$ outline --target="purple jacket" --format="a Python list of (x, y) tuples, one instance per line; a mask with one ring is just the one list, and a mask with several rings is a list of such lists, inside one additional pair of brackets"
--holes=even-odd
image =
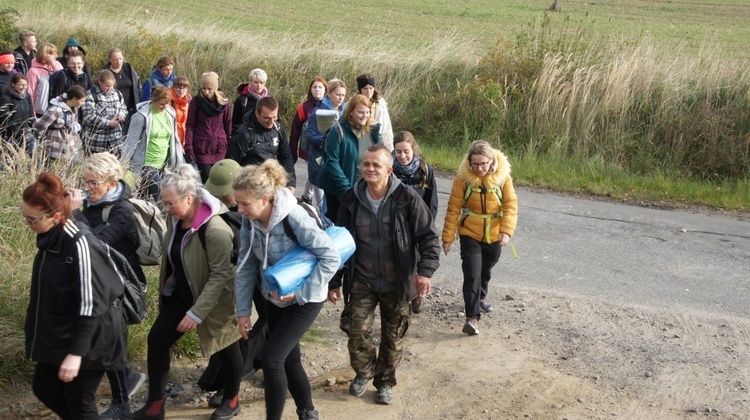
[(186, 159), (199, 164), (213, 164), (225, 158), (228, 143), (231, 133), (231, 104), (219, 105), (215, 102), (210, 102), (201, 95), (197, 95), (189, 102), (186, 126), (186, 136), (184, 148)]

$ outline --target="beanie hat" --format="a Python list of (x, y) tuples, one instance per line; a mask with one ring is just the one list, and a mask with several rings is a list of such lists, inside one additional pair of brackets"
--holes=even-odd
[(209, 177), (205, 185), (206, 190), (215, 197), (222, 197), (230, 195), (233, 191), (232, 184), (241, 167), (237, 162), (231, 159), (224, 159), (214, 164), (210, 170)]
[(213, 72), (207, 72), (202, 74), (201, 79), (201, 87), (212, 88), (217, 91), (219, 87), (219, 77), (217, 73)]
[(368, 85), (372, 85), (374, 89), (376, 87), (375, 80), (371, 77), (366, 77), (369, 75), (362, 75), (358, 76), (356, 80), (357, 80), (358, 92), (362, 89)]
[(15, 58), (11, 52), (7, 52), (7, 53), (0, 54), (0, 64), (6, 64), (8, 63), (15, 64)]
[(65, 45), (64, 49), (63, 47), (63, 53), (65, 54), (70, 52), (68, 51), (69, 47), (74, 46), (78, 48), (81, 52), (82, 54), (86, 55), (86, 51), (84, 50), (82, 46), (74, 37), (70, 37)]

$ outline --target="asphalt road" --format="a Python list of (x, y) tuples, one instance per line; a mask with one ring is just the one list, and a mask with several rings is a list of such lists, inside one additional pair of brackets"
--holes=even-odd
[[(591, 297), (618, 304), (647, 306), (678, 311), (692, 311), (750, 318), (750, 222), (714, 217), (681, 211), (670, 211), (535, 192), (527, 189), (517, 189), (519, 204), (518, 226), (513, 239), (520, 258), (514, 259), (509, 249), (505, 249), (498, 265), (494, 268), (489, 298), (502, 299), (509, 288), (526, 288)], [(462, 275), (458, 246), (441, 259), (441, 266), (433, 278), (433, 285), (460, 291)], [(452, 179), (442, 178), (438, 180), (439, 200), (438, 228), (441, 230)], [(299, 186), (304, 186), (306, 167), (303, 160), (296, 164)]]

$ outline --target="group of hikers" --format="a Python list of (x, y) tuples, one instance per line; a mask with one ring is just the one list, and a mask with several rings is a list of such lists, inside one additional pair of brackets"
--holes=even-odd
[[(174, 76), (174, 59), (161, 56), (143, 84), (117, 47), (109, 51), (107, 65), (92, 80), (87, 71), (84, 48), (71, 37), (64, 49), (65, 70), (57, 70), (56, 47), (46, 42), (38, 47), (33, 32), (20, 33), (21, 46), (12, 53), (0, 53), (0, 83), (11, 72), (0, 99), (0, 124), (6, 160), (12, 151), (41, 155), (42, 172), (23, 192), (21, 211), (26, 224), (37, 236), (38, 252), (34, 260), (26, 325), (26, 354), (36, 365), (32, 386), (34, 394), (62, 419), (109, 418), (164, 419), (171, 347), (187, 332), (196, 331), (203, 355), (211, 359), (200, 384), (203, 389), (219, 391), (209, 401), (213, 419), (229, 419), (241, 412), (238, 396), (243, 375), (260, 368), (264, 376), (266, 418), (280, 420), (289, 391), (300, 419), (317, 419), (310, 383), (301, 360), (299, 340), (314, 322), (326, 301), (344, 303), (339, 326), (346, 333), (353, 376), (348, 393), (361, 398), (373, 381), (376, 403), (390, 405), (410, 316), (423, 310), (441, 250), (448, 255), (457, 236), (460, 240), (465, 316), (462, 333), (478, 335), (480, 317), (493, 309), (487, 294), (491, 271), (515, 231), (518, 205), (507, 157), (487, 141), (473, 141), (461, 163), (450, 193), (441, 238), (437, 229), (438, 195), (433, 168), (427, 164), (413, 135), (406, 130), (393, 134), (388, 108), (371, 73), (357, 76), (355, 94), (348, 97), (345, 81), (315, 76), (308, 86), (305, 99), (296, 109), (289, 136), (278, 116), (280, 106), (267, 89), (268, 75), (261, 69), (252, 70), (233, 101), (220, 89), (219, 76), (211, 71), (201, 74), (200, 87), (192, 97), (188, 78)], [(166, 227), (161, 243), (158, 289), (159, 308), (147, 338), (147, 375), (126, 367), (125, 281), (111, 271), (113, 254), (122, 255), (139, 281), (147, 283), (138, 252), (141, 235), (133, 204), (139, 199), (158, 205)], [(318, 261), (298, 290), (281, 294), (264, 274), (298, 246), (314, 254)], [(346, 229), (357, 247), (352, 257), (343, 262), (336, 243), (316, 218)], [(80, 163), (80, 185), (66, 186), (59, 175), (60, 161)], [(107, 411), (98, 414), (95, 394), (105, 372), (113, 392)], [(49, 100), (40, 114), (37, 107), (40, 67), (48, 71)], [(129, 398), (147, 381), (148, 395), (145, 405), (134, 412)], [(307, 161), (308, 178), (298, 192), (294, 165), (299, 157)], [(381, 325), (379, 345), (372, 331), (378, 305)]]

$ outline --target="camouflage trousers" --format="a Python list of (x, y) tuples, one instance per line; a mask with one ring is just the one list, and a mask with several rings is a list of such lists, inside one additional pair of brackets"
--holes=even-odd
[[(394, 386), (397, 384), (395, 370), (401, 359), (405, 333), (408, 329), (411, 311), (409, 301), (399, 305), (398, 298), (398, 292), (377, 293), (366, 284), (356, 279), (352, 283), (349, 301), (342, 313), (340, 328), (348, 334), (348, 348), (352, 367), (358, 376), (365, 378), (374, 378), (373, 384), (377, 387), (384, 385)], [(380, 349), (376, 350), (373, 337), (374, 311), (380, 305), (381, 330)]]

